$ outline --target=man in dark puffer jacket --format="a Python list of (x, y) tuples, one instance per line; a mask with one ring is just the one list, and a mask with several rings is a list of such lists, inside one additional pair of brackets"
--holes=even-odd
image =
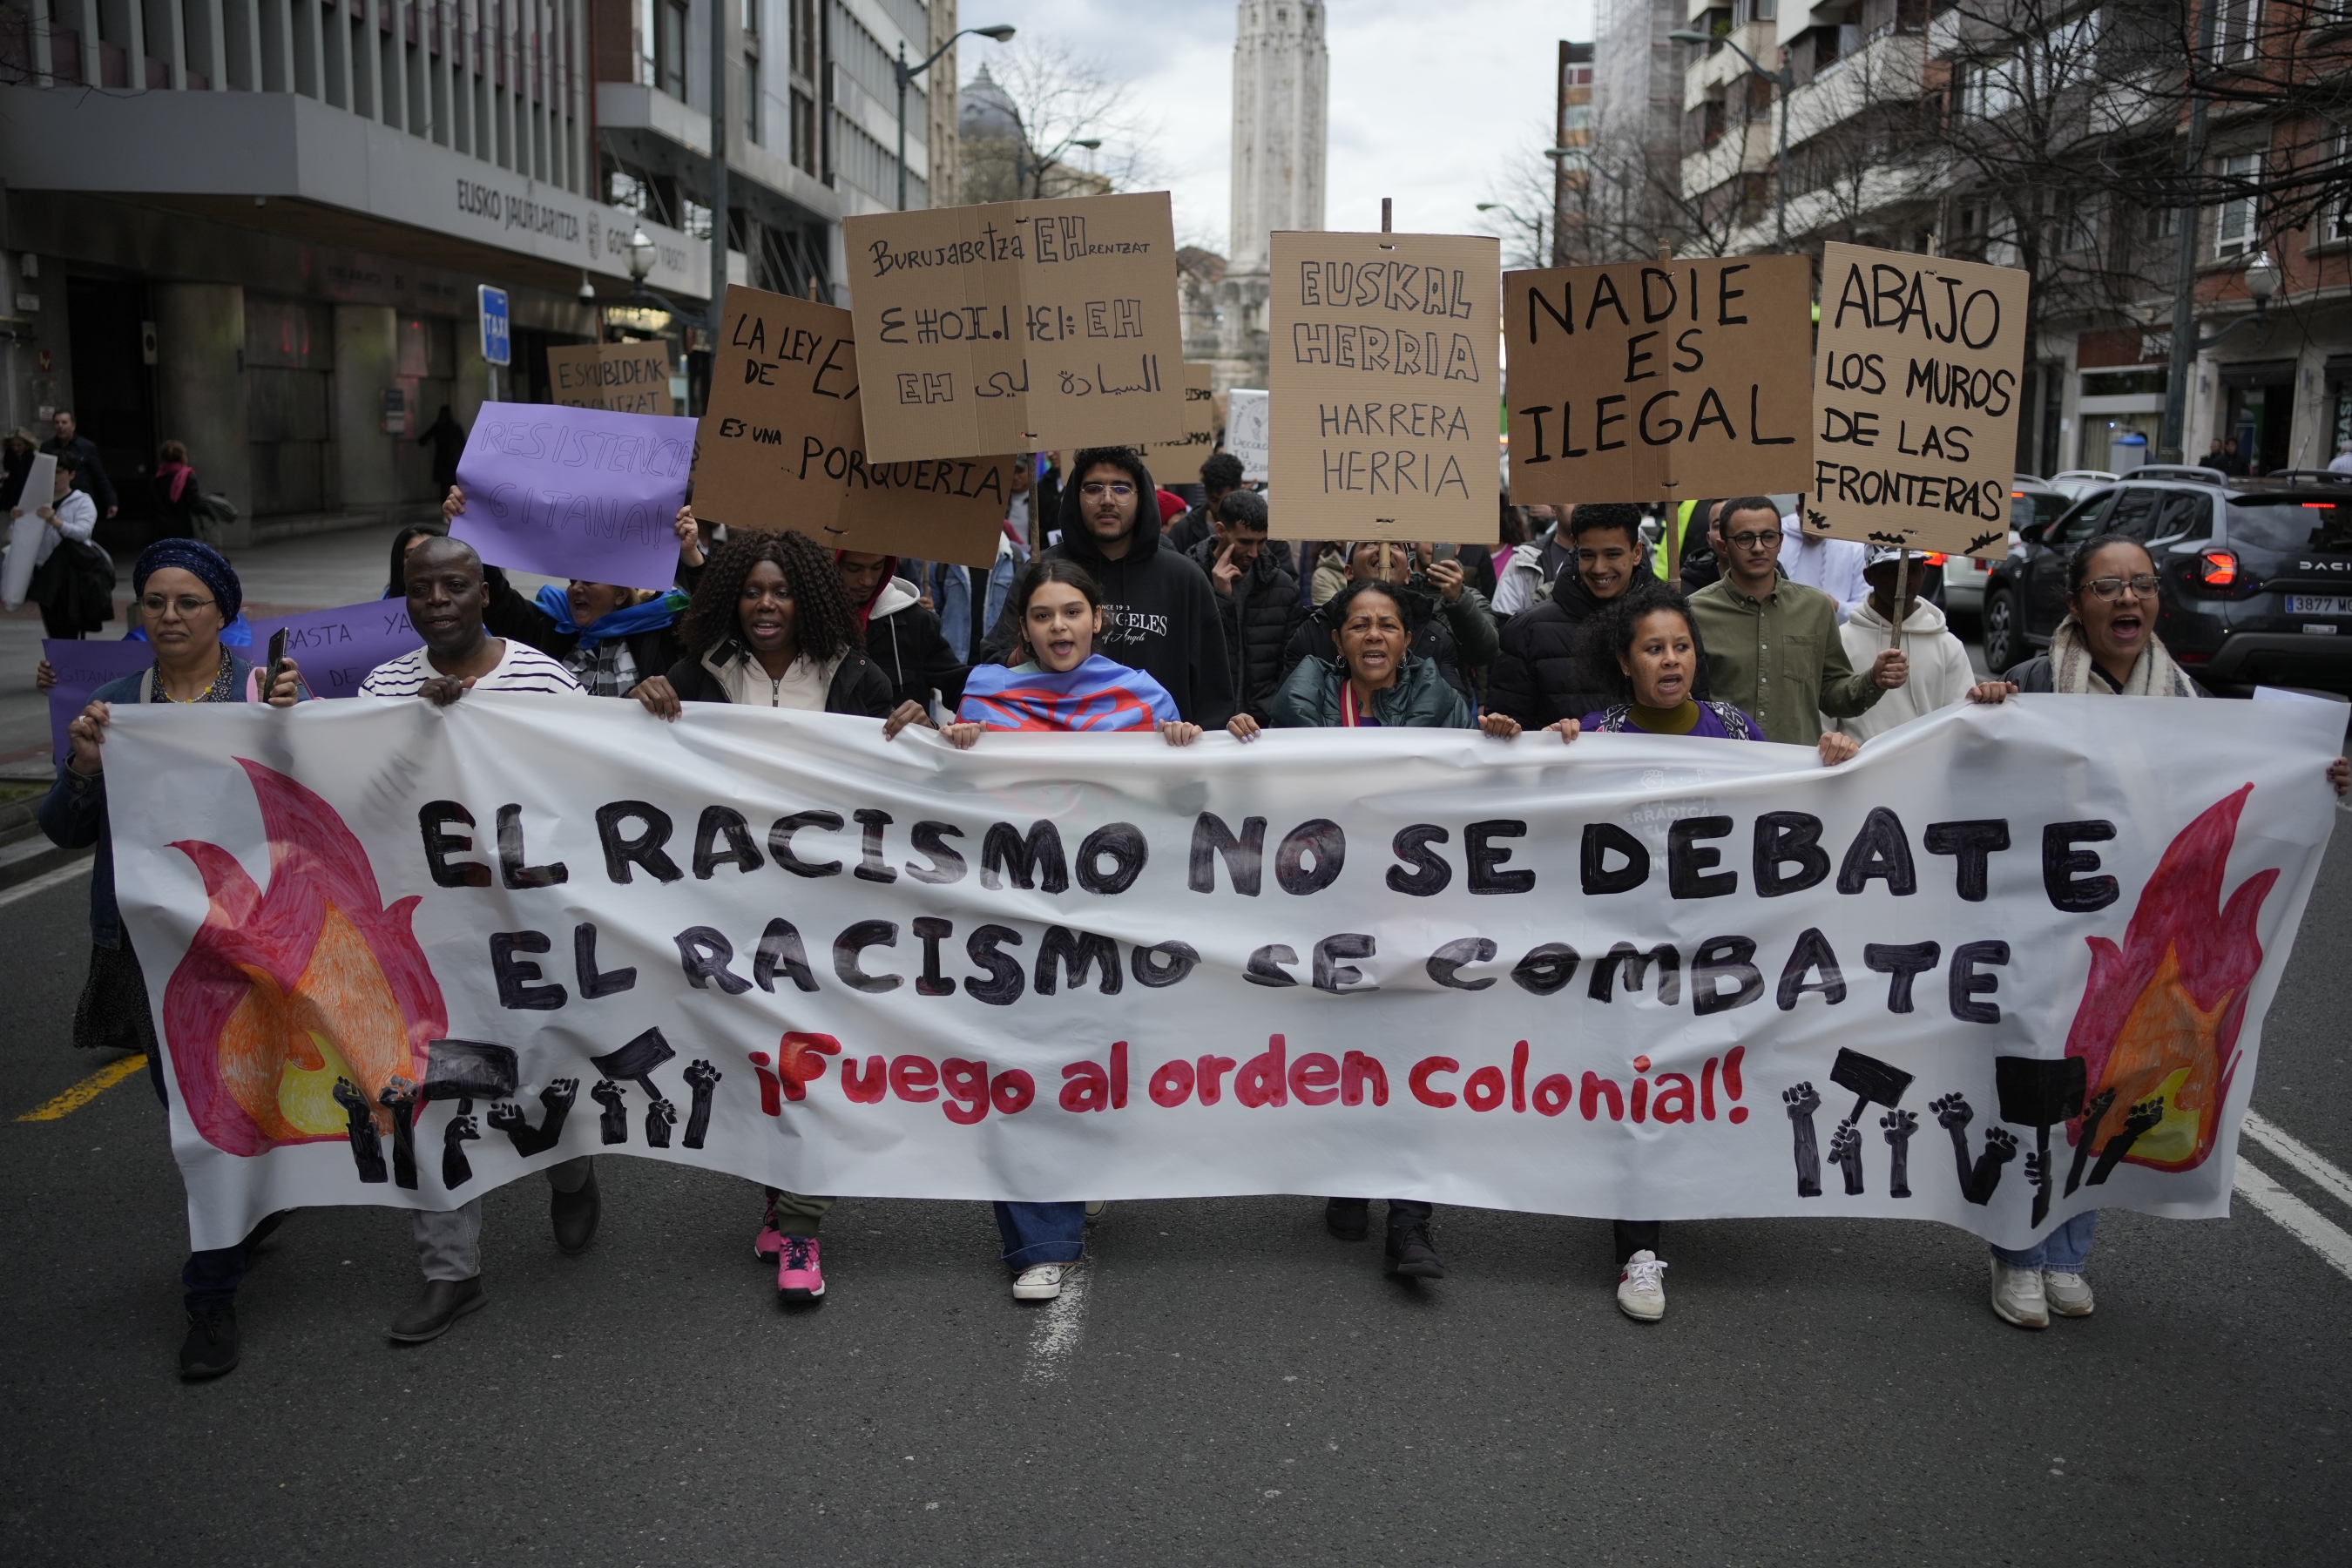
[(1578, 504), (1559, 529), (1572, 540), (1572, 550), (1549, 599), (1517, 614), (1505, 626), (1488, 690), (1489, 707), (1516, 720), (1528, 730), (1539, 730), (1565, 718), (1580, 719), (1617, 700), (1608, 674), (1588, 668), (1582, 647), (1585, 625), (1644, 575), (1639, 508), (1630, 504)]
[(1214, 533), (1188, 552), (1208, 574), (1217, 599), (1238, 709), (1262, 723), (1269, 722), (1268, 706), (1285, 670), (1284, 650), (1299, 611), (1297, 581), (1266, 543), (1268, 511), (1264, 497), (1247, 490), (1234, 490), (1223, 497), (1213, 521)]

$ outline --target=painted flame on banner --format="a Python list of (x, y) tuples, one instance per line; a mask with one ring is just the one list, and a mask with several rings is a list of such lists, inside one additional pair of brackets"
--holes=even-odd
[[(163, 1022), (182, 1101), (205, 1141), (232, 1154), (258, 1155), (280, 1144), (344, 1139), (349, 1121), (332, 1093), (339, 1077), (357, 1084), (373, 1105), (394, 1077), (423, 1082), (431, 1040), (446, 1035), (446, 1004), (411, 927), (415, 895), (384, 907), (365, 851), (331, 806), (292, 779), (246, 759), (238, 759), (256, 792), (269, 847), (269, 886), (259, 889), (233, 855), (208, 842), (175, 841), (202, 874), (210, 900), (207, 915), (163, 992)], [(379, 1131), (390, 1131), (391, 1111), (376, 1110)]]
[[(2253, 786), (2249, 784), (2204, 811), (2174, 838), (2143, 890), (2120, 948), (2105, 938), (2091, 936), (2092, 969), (2065, 1047), (2068, 1056), (2084, 1058), (2088, 1099), (2112, 1089), (2116, 1109), (2161, 1100), (2162, 1118), (2128, 1146), (2127, 1162), (2173, 1173), (2200, 1166), (2211, 1152), (2240, 1055), (2237, 1046), (2251, 983), (2263, 959), (2255, 921), (2280, 873), (2274, 868), (2252, 875), (2223, 902), (2222, 883), (2240, 815)], [(2101, 1131), (2113, 1137), (2123, 1118), (2110, 1114)], [(2081, 1138), (2080, 1121), (2070, 1127), (2070, 1141)]]

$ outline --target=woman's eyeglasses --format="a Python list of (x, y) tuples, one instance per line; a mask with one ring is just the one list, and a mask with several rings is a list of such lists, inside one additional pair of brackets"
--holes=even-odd
[(2152, 574), (2140, 574), (2128, 578), (2111, 576), (2090, 580), (2084, 586), (2101, 602), (2112, 602), (2119, 598), (2127, 587), (2138, 598), (2154, 598), (2158, 592), (2158, 580)]
[(215, 605), (215, 600), (188, 595), (167, 597), (158, 595), (152, 595), (142, 598), (141, 606), (147, 615), (160, 616), (169, 609), (174, 609), (184, 617), (191, 616), (203, 608)]
[(1107, 492), (1116, 499), (1123, 500), (1130, 498), (1137, 492), (1132, 483), (1089, 481), (1082, 484), (1080, 488), (1083, 496), (1098, 499)]

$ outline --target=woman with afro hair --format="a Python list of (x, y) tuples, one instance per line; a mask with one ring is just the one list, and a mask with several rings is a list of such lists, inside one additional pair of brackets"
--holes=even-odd
[[(797, 531), (777, 532), (735, 530), (712, 553), (677, 628), (688, 655), (630, 693), (657, 717), (675, 721), (684, 702), (726, 702), (881, 718), (890, 711), (894, 692), (891, 681), (866, 652), (855, 612), (831, 553)], [(778, 1262), (778, 1297), (789, 1304), (814, 1304), (825, 1293), (817, 1232), (834, 1198), (768, 1189), (764, 1219), (754, 1239), (755, 1256)]]

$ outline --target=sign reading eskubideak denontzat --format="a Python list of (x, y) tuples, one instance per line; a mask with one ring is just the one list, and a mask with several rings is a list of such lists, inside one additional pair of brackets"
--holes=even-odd
[(1801, 508), (1807, 534), (1966, 554), (1998, 554), (2006, 547), (2016, 444), (2029, 279), (2023, 270), (1832, 243), (1824, 250), (1813, 400), (1812, 461)]
[(1019, 458), (1007, 455), (878, 461), (865, 450), (862, 407), (867, 391), (852, 333), (851, 312), (833, 306), (732, 285), (725, 299), (709, 404), (698, 427), (693, 491), (697, 515), (736, 528), (798, 528), (825, 546), (981, 565), (992, 562)]
[(856, 216), (844, 223), (856, 343), (866, 379), (864, 422), (867, 456), (883, 462), (1102, 445), (1141, 445), (1184, 437), (1183, 362), (1170, 199), (1166, 192)]
[(1515, 502), (1576, 503), (1794, 491), (1811, 478), (1802, 400), (1811, 336), (1811, 263), (1801, 256), (1680, 260), (1505, 273), (1511, 497)]
[(1272, 235), (1269, 486), (1279, 497), (1279, 530), (1285, 537), (1489, 542), (1496, 528), (1495, 418), (1501, 384), (1497, 355), (1500, 302), (1499, 241), (1488, 237), (1297, 232)]

